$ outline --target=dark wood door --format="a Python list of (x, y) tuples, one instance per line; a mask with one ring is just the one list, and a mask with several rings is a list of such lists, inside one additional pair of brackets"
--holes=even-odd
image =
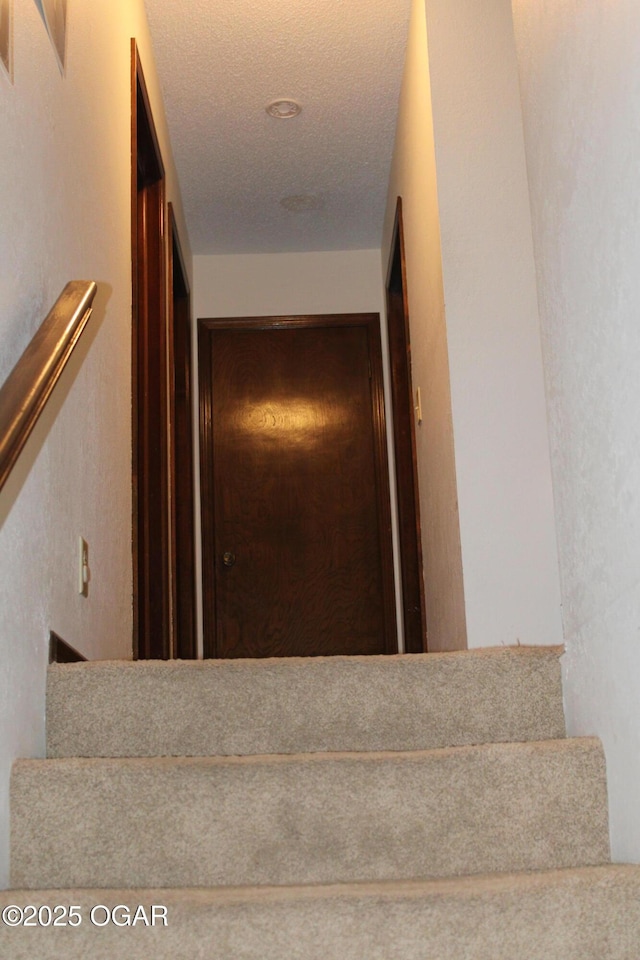
[(222, 657), (306, 656), (340, 654), (371, 654), (396, 651), (390, 525), (378, 319), (377, 315), (200, 322), (203, 428), (203, 500), (205, 607), (205, 655)]

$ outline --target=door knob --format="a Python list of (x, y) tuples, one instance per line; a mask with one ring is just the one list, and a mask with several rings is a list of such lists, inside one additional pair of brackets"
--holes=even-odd
[(236, 558), (234, 553), (230, 552), (231, 551), (227, 551), (223, 553), (222, 561), (223, 559), (223, 565), (228, 568), (232, 567), (235, 563)]

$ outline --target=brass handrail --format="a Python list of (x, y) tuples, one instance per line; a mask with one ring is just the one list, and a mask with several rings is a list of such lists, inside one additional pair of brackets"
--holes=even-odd
[(97, 286), (94, 281), (72, 281), (67, 284), (57, 301), (30, 342), (0, 390), (0, 490), (2, 489), (67, 363), (90, 317)]

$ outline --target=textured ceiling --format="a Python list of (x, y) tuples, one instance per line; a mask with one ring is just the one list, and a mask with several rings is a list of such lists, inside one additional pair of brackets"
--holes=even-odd
[[(145, 0), (150, 24), (193, 251), (198, 254), (368, 248), (379, 246), (391, 158), (411, 0)], [(295, 119), (275, 120), (266, 115), (265, 105), (276, 98), (293, 98), (302, 105), (302, 114)], [(309, 201), (292, 200), (293, 211), (280, 205), (286, 197), (314, 199)], [(297, 209), (308, 201), (313, 209)]]

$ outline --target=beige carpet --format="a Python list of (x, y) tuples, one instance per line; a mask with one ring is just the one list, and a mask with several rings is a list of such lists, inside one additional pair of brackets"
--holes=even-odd
[[(0, 893), (0, 909), (14, 904), (13, 919), (28, 905), (75, 905), (80, 926), (12, 928), (0, 921), (0, 957), (10, 960), (90, 957), (117, 960), (517, 960), (640, 960), (640, 868), (609, 865), (605, 763), (599, 742), (564, 738), (558, 649), (520, 648), (429, 656), (188, 664), (78, 664), (51, 667), (48, 692), (49, 759), (17, 762), (12, 775), (12, 881), (17, 890)], [(91, 922), (92, 907), (142, 904), (149, 920), (151, 904), (166, 908), (167, 924), (126, 926), (124, 906), (102, 927)]]
[(182, 662), (103, 662), (51, 666), (48, 679), (47, 714), (48, 757), (99, 756), (196, 756), (354, 751), (419, 750), (480, 743), (552, 739), (564, 736), (559, 648), (517, 647), (430, 655)]

